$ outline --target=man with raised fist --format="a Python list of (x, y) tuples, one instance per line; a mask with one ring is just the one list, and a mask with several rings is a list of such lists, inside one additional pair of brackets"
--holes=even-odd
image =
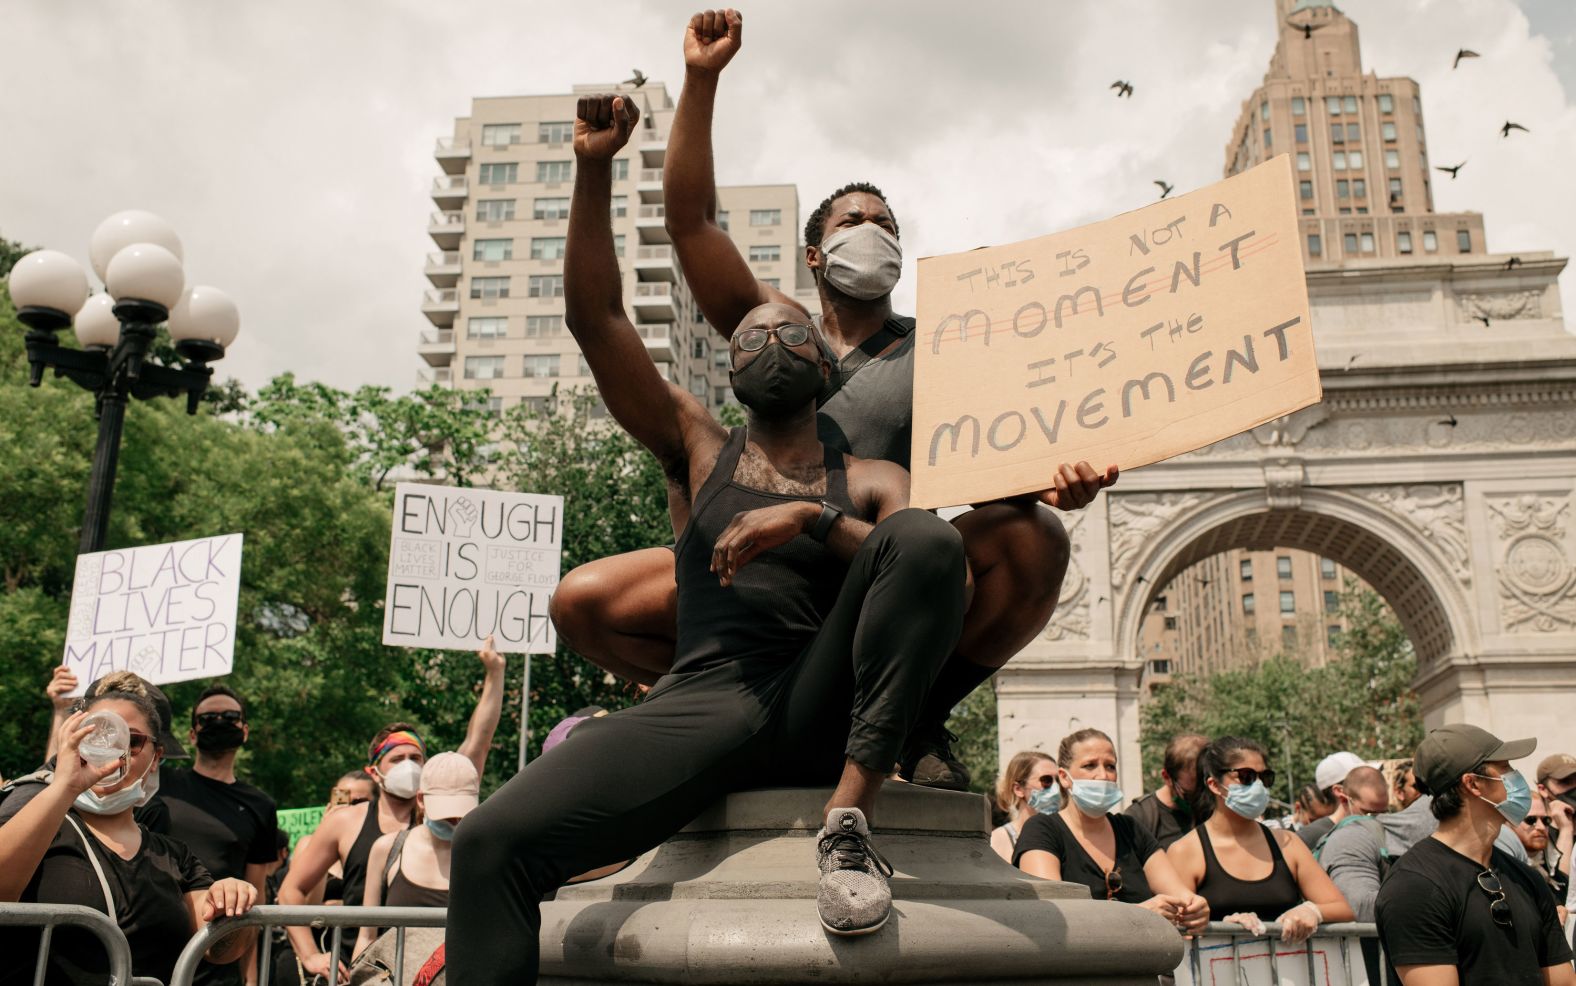
[[(902, 271), (898, 223), (879, 188), (858, 181), (834, 191), (811, 214), (805, 228), (805, 258), (819, 289), (822, 313), (818, 325), (832, 371), (818, 398), (817, 426), (822, 443), (858, 456), (908, 466), (913, 396), (914, 318), (892, 314), (891, 293)], [(967, 789), (969, 773), (953, 754), (945, 724), (953, 707), (1044, 630), (1055, 608), (1070, 549), (1061, 520), (1048, 508), (1079, 510), (1118, 478), (1114, 465), (1103, 476), (1083, 462), (1060, 467), (1043, 492), (976, 506), (953, 522), (962, 537), (977, 587), (959, 640), (933, 685), (898, 760), (903, 779), (940, 788)], [(727, 339), (747, 312), (764, 303), (780, 304), (810, 318), (786, 293), (756, 278), (727, 231), (718, 226), (710, 131), (718, 78), (742, 44), (742, 14), (732, 9), (701, 12), (690, 19), (684, 42), (686, 77), (668, 143), (664, 182), (666, 225), (703, 315)], [(675, 602), (672, 553), (659, 547), (590, 562), (565, 576), (553, 598), (554, 621), (568, 645), (605, 669), (650, 681), (672, 666)]]
[(467, 985), (535, 983), (539, 965), (540, 902), (573, 876), (637, 856), (665, 841), (721, 795), (760, 784), (835, 785), (817, 843), (819, 919), (833, 935), (862, 935), (881, 929), (890, 911), (889, 867), (869, 842), (874, 799), (962, 627), (968, 571), (958, 531), (929, 512), (907, 508), (908, 473), (893, 462), (856, 458), (818, 440), (815, 401), (831, 369), (802, 310), (772, 301), (748, 307), (730, 333), (731, 378), (749, 424), (727, 432), (694, 396), (662, 378), (626, 313), (610, 221), (611, 159), (623, 148), (639, 117), (634, 103), (622, 96), (582, 97), (573, 135), (577, 163), (565, 259), (566, 318), (613, 418), (657, 457), (669, 478), (677, 599), (676, 653), (671, 668), (638, 706), (586, 721), (474, 811), (456, 831), (447, 936), (450, 979)]

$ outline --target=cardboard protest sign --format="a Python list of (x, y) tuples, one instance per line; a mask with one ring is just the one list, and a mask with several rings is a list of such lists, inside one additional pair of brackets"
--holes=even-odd
[(1282, 156), (1211, 186), (1082, 228), (1007, 245), (919, 260), (911, 503), (925, 508), (958, 505), (1049, 488), (1057, 465), (1086, 459), (1099, 471), (1113, 463), (1127, 470), (1205, 446), (1321, 400), (1322, 393), (1315, 359), (1289, 155)]
[(78, 555), (63, 660), (78, 678), (78, 695), (94, 680), (112, 671), (129, 670), (156, 684), (225, 675), (232, 670), (243, 534), (236, 534)]
[(476, 650), (490, 633), (498, 650), (505, 653), (553, 653), (557, 635), (548, 616), (548, 603), (560, 577), (564, 498), (557, 496), (401, 483), (396, 488), (386, 596), (383, 642), (391, 645)]
[(305, 836), (313, 833), (321, 822), (326, 812), (326, 806), (289, 809), (278, 809), (277, 814), (277, 828), (288, 835), (290, 849), (293, 851), (298, 841)]

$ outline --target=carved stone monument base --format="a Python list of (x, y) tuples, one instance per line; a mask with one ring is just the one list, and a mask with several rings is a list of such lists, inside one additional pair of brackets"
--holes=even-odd
[(550, 986), (593, 983), (776, 984), (835, 983), (1019, 984), (1084, 983), (1153, 985), (1157, 975), (1175, 970), (1183, 952), (1182, 940), (1168, 922), (1139, 907), (1089, 899), (1083, 886), (1030, 878), (999, 859), (988, 845), (989, 810), (982, 796), (923, 789), (892, 781), (883, 789), (874, 824), (876, 847), (895, 867), (893, 914), (881, 931), (848, 940), (827, 934), (817, 918), (815, 840), (829, 791), (822, 789), (763, 790), (726, 796), (679, 834), (613, 878), (562, 890), (543, 910), (541, 982)]

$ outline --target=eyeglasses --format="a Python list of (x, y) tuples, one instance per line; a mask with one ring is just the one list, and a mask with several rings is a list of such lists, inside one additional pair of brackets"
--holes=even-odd
[(1552, 816), (1527, 815), (1524, 819), (1522, 824), (1532, 827), (1538, 824), (1542, 824), (1546, 828), (1552, 827)]
[(139, 754), (152, 738), (148, 734), (135, 731), (129, 731), (128, 752), (131, 756)]
[(1123, 891), (1123, 882), (1119, 867), (1114, 867), (1106, 874), (1105, 879), (1107, 894), (1107, 900), (1112, 900)]
[(810, 325), (801, 323), (787, 323), (772, 329), (752, 327), (736, 332), (733, 337), (741, 352), (754, 352), (764, 348), (769, 338), (774, 335), (783, 346), (798, 346), (808, 341), (812, 330)]
[(223, 711), (200, 713), (195, 716), (196, 724), (202, 726), (217, 725), (223, 723), (239, 724), (244, 723), (244, 714), (239, 710), (225, 710)]
[(1490, 897), (1490, 910), (1492, 919), (1495, 923), (1507, 928), (1512, 927), (1512, 910), (1497, 874), (1491, 869), (1480, 872), (1477, 876), (1477, 883)]
[(1252, 768), (1241, 767), (1228, 769), (1226, 773), (1235, 775), (1240, 782), (1245, 785), (1251, 785), (1256, 780), (1261, 781), (1266, 788), (1273, 788), (1276, 780), (1276, 772), (1272, 769), (1259, 770)]

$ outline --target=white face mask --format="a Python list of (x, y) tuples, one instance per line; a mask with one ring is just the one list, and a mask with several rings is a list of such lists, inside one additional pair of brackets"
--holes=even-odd
[(77, 796), (74, 807), (89, 814), (101, 816), (114, 815), (131, 808), (140, 808), (149, 802), (159, 789), (159, 776), (156, 760), (138, 781), (110, 794), (100, 795), (91, 788)]
[(861, 300), (873, 300), (889, 294), (895, 286), (901, 274), (902, 254), (899, 242), (895, 236), (873, 223), (866, 222), (848, 229), (840, 230), (825, 238), (820, 246), (823, 275), (828, 282), (842, 293)]
[(392, 797), (403, 799), (413, 798), (420, 791), (421, 765), (412, 760), (405, 760), (396, 764), (386, 772), (379, 771), (383, 790)]

